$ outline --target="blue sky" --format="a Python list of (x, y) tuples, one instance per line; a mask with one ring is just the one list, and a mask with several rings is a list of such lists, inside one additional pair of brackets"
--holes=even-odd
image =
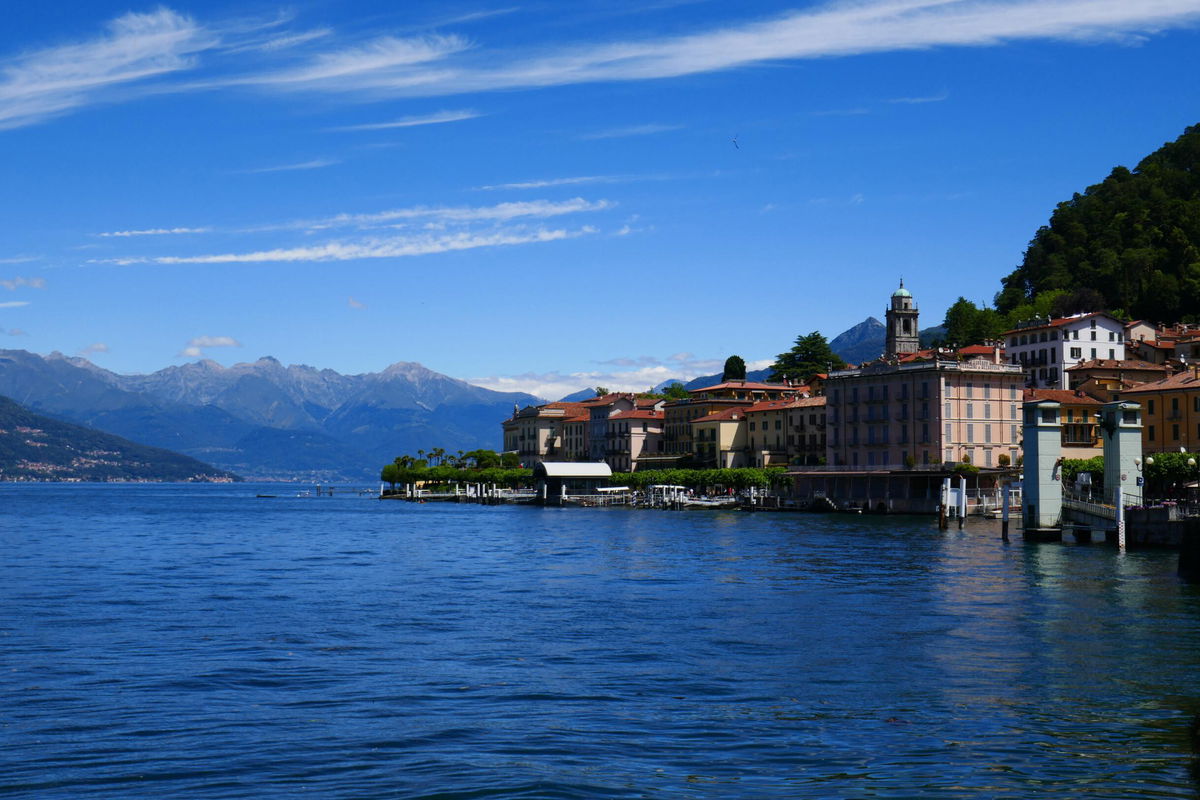
[(767, 361), (811, 329), (833, 335), (882, 309), (901, 275), (931, 325), (957, 297), (988, 301), (1056, 203), (1200, 123), (1200, 0), (860, 0), (856, 2), (426, 2), (174, 3), (140, 6), (94, 0), (6, 8), (0, 51), (0, 347), (81, 355), (117, 372), (146, 372), (205, 356), (227, 365), (264, 356), (357, 374), (407, 360), (486, 386), (554, 397), (590, 384), (640, 390), (663, 379), (715, 372), (728, 354)]

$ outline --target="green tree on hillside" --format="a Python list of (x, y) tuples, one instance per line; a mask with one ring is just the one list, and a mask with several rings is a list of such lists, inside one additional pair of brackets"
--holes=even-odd
[(793, 347), (789, 351), (779, 354), (776, 361), (771, 367), (773, 380), (803, 380), (814, 373), (824, 373), (830, 370), (843, 368), (847, 364), (829, 346), (828, 342), (818, 330), (805, 335), (798, 336)]
[[(1200, 125), (1193, 125), (1177, 139), (1144, 158), (1133, 171), (1119, 166), (1102, 182), (1058, 205), (1046, 226), (1039, 229), (1029, 245), (1021, 265), (1002, 280), (1003, 289), (996, 297), (997, 310), (1009, 314), (1053, 291), (1071, 292), (1081, 286), (1094, 288), (1106, 309), (1123, 309), (1135, 317), (1164, 321), (1197, 321), (1200, 316)], [(1097, 305), (1094, 297), (1086, 305)]]

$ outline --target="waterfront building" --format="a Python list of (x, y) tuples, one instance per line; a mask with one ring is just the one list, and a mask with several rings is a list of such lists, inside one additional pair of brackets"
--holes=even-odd
[(692, 422), (718, 412), (733, 408), (747, 408), (758, 402), (798, 396), (806, 392), (806, 387), (774, 383), (764, 383), (732, 379), (713, 386), (690, 390), (688, 398), (669, 402), (664, 405), (664, 455), (659, 461), (662, 466), (675, 466), (690, 462), (694, 452)]
[(1149, 453), (1184, 450), (1194, 452), (1200, 449), (1200, 366), (1194, 366), (1184, 371), (1159, 380), (1142, 384), (1120, 392), (1120, 399), (1141, 403), (1143, 424), (1142, 433), (1143, 451)]
[(823, 396), (795, 398), (788, 406), (788, 448), (790, 463), (804, 465), (815, 465), (825, 462), (827, 441), (826, 436), (827, 423), (826, 416), (827, 398)]
[(692, 420), (690, 424), (694, 451), (691, 462), (697, 468), (716, 469), (740, 468), (750, 466), (749, 455), (747, 413), (749, 406), (736, 406), (715, 411), (703, 417)]
[(523, 409), (514, 408), (513, 416), (502, 423), (505, 452), (517, 453), (522, 467), (531, 468), (536, 464), (546, 460), (556, 461), (565, 458), (564, 454), (568, 420), (577, 425), (588, 415), (585, 407), (578, 403), (555, 402), (538, 406), (528, 406)]
[(605, 461), (608, 438), (608, 421), (613, 415), (634, 409), (636, 405), (635, 396), (631, 393), (611, 393), (582, 403), (589, 417), (587, 452), (587, 459), (593, 461)]
[(831, 373), (826, 384), (827, 416), (827, 464), (836, 466), (896, 469), (957, 463), (965, 460), (979, 467), (999, 467), (1003, 458), (1013, 464), (1020, 452), (1019, 411), (1024, 374), (1018, 366), (979, 356), (963, 360), (939, 357), (893, 365), (882, 361)]
[(1085, 459), (1103, 455), (1103, 444), (1100, 439), (1098, 423), (1102, 401), (1079, 390), (1041, 389), (1026, 389), (1023, 396), (1025, 403), (1058, 403), (1058, 420), (1060, 424), (1061, 454), (1062, 458)]
[(1004, 333), (1005, 353), (1012, 364), (1020, 366), (1026, 373), (1026, 385), (1032, 388), (1069, 389), (1066, 368), (1094, 359), (1125, 360), (1125, 326), (1122, 321), (1103, 311), (1053, 319), (1047, 317), (1023, 321), (1014, 329)]
[(664, 414), (654, 403), (619, 412), (607, 418), (605, 460), (614, 472), (633, 472), (639, 468), (639, 460), (646, 456), (661, 455), (663, 451), (663, 426)]

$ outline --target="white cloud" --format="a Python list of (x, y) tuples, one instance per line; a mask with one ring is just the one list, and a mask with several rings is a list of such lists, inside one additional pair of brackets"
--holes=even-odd
[(180, 357), (197, 358), (204, 357), (204, 349), (226, 347), (242, 347), (241, 343), (233, 337), (223, 336), (201, 336), (191, 339), (179, 354)]
[(650, 123), (640, 125), (619, 127), (581, 135), (577, 138), (584, 140), (597, 140), (651, 135), (683, 129), (683, 125), (674, 125)]
[(17, 337), (22, 336), (26, 336), (29, 334), (22, 329), (16, 328), (5, 331), (0, 330), (0, 332), (5, 332), (8, 336)]
[(257, 230), (299, 229), (320, 230), (342, 227), (372, 228), (419, 220), (430, 220), (449, 223), (504, 222), (522, 218), (544, 219), (570, 214), (599, 211), (610, 208), (613, 204), (608, 200), (590, 201), (577, 197), (562, 201), (526, 201), (506, 202), (491, 206), (425, 207), (402, 208), (363, 214), (340, 214), (321, 219), (292, 222), (277, 226), (265, 226)]
[(106, 343), (98, 342), (87, 346), (78, 351), (78, 356), (87, 357), (97, 354), (101, 354), (110, 352), (110, 348)]
[(349, 308), (357, 310), (365, 309), (367, 305), (357, 300), (353, 297), (349, 297), (347, 304)]
[(9, 301), (7, 302), (0, 302), (0, 308), (14, 308), (27, 306), (31, 304), (29, 301)]
[(10, 264), (8, 265), (34, 262), (38, 260), (38, 257), (32, 256), (20, 256), (14, 257), (0, 258), (0, 264)]
[(264, 167), (248, 169), (239, 171), (238, 174), (255, 174), (317, 169), (340, 164), (341, 160), (323, 159), (317, 159), (298, 163), (284, 165)]
[(32, 51), (0, 65), (0, 129), (24, 126), (87, 104), (107, 99), (113, 89), (147, 85), (148, 81), (194, 67), (196, 55), (217, 46), (218, 37), (198, 25), (189, 17), (165, 8), (146, 13), (127, 13), (108, 23), (106, 33), (89, 40)]
[(18, 276), (11, 279), (0, 280), (0, 286), (11, 291), (22, 288), (44, 289), (46, 285), (45, 279), (40, 277), (29, 278)]
[[(676, 353), (664, 359), (651, 356), (621, 357), (610, 359), (600, 363), (617, 369), (564, 372), (555, 371), (505, 376), (489, 376), (467, 379), (471, 383), (499, 391), (523, 392), (555, 400), (588, 387), (604, 386), (614, 391), (644, 391), (667, 380), (676, 379), (686, 382), (696, 377), (719, 373), (724, 366), (724, 359), (696, 359), (692, 353)], [(761, 369), (773, 363), (773, 358), (746, 362), (748, 369)]]
[(572, 185), (603, 183), (615, 183), (634, 179), (629, 177), (619, 176), (579, 176), (547, 179), (491, 185), (486, 185), (475, 188), (480, 191), (516, 190), (533, 189)]
[(479, 248), (555, 241), (577, 237), (595, 232), (593, 228), (586, 226), (575, 231), (539, 229), (531, 232), (513, 231), (499, 231), (487, 233), (463, 232), (440, 236), (425, 235), (382, 237), (356, 241), (338, 241), (317, 245), (236, 253), (127, 259), (118, 259), (116, 263), (193, 264), (313, 262), (343, 261), (363, 259), (408, 257)]
[(480, 113), (472, 110), (459, 110), (455, 111), (442, 111), (427, 115), (405, 117), (389, 122), (363, 124), (333, 128), (329, 130), (344, 132), (382, 130), (403, 128), (446, 123), (473, 119), (484, 116)]
[(939, 94), (927, 96), (919, 96), (892, 98), (886, 102), (896, 104), (923, 104), (941, 102), (949, 99), (949, 93), (944, 91)]
[(267, 85), (285, 84), (338, 92), (361, 90), (391, 95), (428, 96), (576, 84), (586, 82), (661, 79), (730, 69), (772, 62), (944, 47), (982, 47), (1027, 40), (1124, 41), (1193, 23), (1200, 17), (1200, 0), (863, 0), (836, 3), (683, 35), (593, 44), (568, 43), (527, 56), (484, 51), (455, 36), (405, 40), (386, 38), (319, 56), (307, 65), (287, 72), (247, 79)]
[(337, 91), (339, 85), (348, 88), (366, 88), (379, 85), (393, 87), (418, 85), (429, 81), (432, 75), (412, 68), (422, 67), (468, 49), (471, 44), (461, 36), (433, 36), (402, 38), (387, 36), (378, 38), (364, 44), (318, 55), (308, 64), (298, 68), (271, 73), (250, 78), (245, 82), (296, 88), (322, 88)]
[(145, 236), (150, 236), (205, 233), (211, 232), (212, 228), (202, 227), (178, 227), (174, 228), (162, 228), (105, 232), (96, 235), (108, 238), (114, 237), (123, 238)]

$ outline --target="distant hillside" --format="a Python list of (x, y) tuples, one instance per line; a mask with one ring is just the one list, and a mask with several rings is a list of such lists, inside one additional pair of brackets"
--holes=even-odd
[[(699, 377), (684, 383), (684, 388), (690, 390), (705, 388), (721, 384), (723, 375), (719, 372), (718, 374)], [(759, 382), (767, 381), (773, 371), (768, 368), (761, 370), (755, 370), (747, 371), (746, 376), (746, 381)]]
[(380, 372), (349, 376), (301, 365), (284, 366), (272, 357), (226, 368), (210, 360), (170, 367), (148, 375), (118, 375), (81, 359), (54, 354), (43, 356), (19, 350), (0, 350), (0, 395), (8, 395), (31, 409), (151, 445), (180, 452), (249, 478), (318, 481), (374, 479), (381, 465), (400, 455), (440, 447), (450, 451), (500, 447), (501, 423), (514, 408), (541, 401), (530, 394), (494, 392), (445, 376), (414, 363), (399, 362)]
[(1045, 293), (1089, 287), (1102, 295), (1102, 307), (1127, 311), (1132, 317), (1164, 321), (1195, 321), (1200, 318), (1200, 124), (1187, 128), (1180, 137), (1143, 158), (1133, 171), (1118, 165), (1105, 180), (1060, 203), (1031, 241), (1020, 266), (1002, 280), (1003, 289), (995, 300), (998, 312), (1028, 317), (1029, 303)]
[(144, 446), (110, 434), (37, 414), (5, 397), (0, 397), (0, 481), (77, 481), (100, 482), (125, 481), (219, 481), (240, 480), (237, 476), (184, 455), (158, 448)]

